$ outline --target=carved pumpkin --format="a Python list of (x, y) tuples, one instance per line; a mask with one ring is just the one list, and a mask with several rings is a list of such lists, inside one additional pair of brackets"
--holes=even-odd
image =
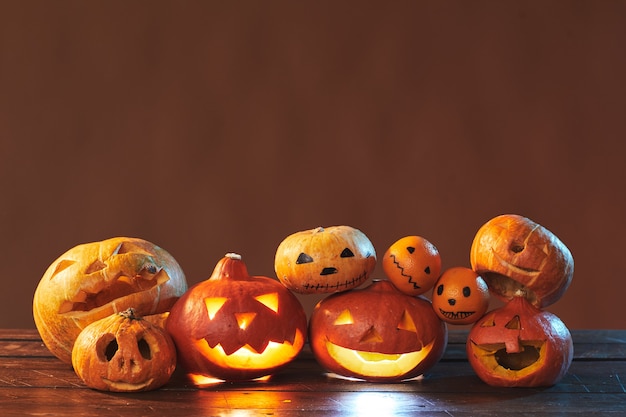
[(470, 324), (480, 319), (487, 310), (489, 306), (489, 290), (487, 285), (483, 279), (470, 268), (460, 267), (453, 267), (446, 270), (439, 278), (434, 286), (432, 297), (432, 305), (437, 315), (443, 320), (451, 324), (460, 325)]
[(568, 371), (573, 355), (573, 342), (569, 331), (562, 321), (554, 314), (539, 309), (530, 304), (525, 297), (519, 296), (514, 298), (502, 307), (489, 312), (473, 325), (468, 336), (466, 347), (469, 362), (478, 376), (489, 385), (509, 387), (528, 387), (549, 386), (558, 382)]
[(176, 351), (172, 340), (165, 330), (135, 315), (134, 309), (130, 309), (90, 323), (79, 335), (74, 344), (72, 354), (72, 364), (75, 371), (88, 387), (104, 391), (127, 392), (155, 390), (168, 382), (176, 366)]
[(283, 240), (277, 248), (275, 259), (275, 271), (280, 281), (288, 288), (299, 293), (329, 293), (343, 291), (356, 287), (365, 282), (376, 265), (376, 255), (374, 247), (366, 235), (359, 230), (349, 226), (332, 226), (327, 228), (320, 227), (315, 229), (294, 233)]
[(167, 312), (174, 303), (187, 289), (187, 283), (182, 269), (173, 257), (163, 249), (145, 240), (136, 238), (117, 237), (98, 242), (81, 244), (65, 252), (48, 267), (35, 290), (33, 302), (33, 314), (35, 323), (44, 343), (53, 354), (66, 363), (70, 363), (73, 344), (83, 328), (95, 321), (132, 307), (139, 316), (146, 316)]
[(419, 236), (406, 236), (393, 243), (387, 250), (383, 258), (383, 270), (388, 279), (401, 291), (409, 295), (415, 296), (423, 294), (432, 288), (441, 271), (441, 257), (436, 247), (430, 242), (424, 238)]
[(179, 355), (179, 362), (197, 384), (202, 385), (204, 379), (216, 378), (222, 380), (249, 380), (272, 374), (293, 360), (301, 350), (305, 342), (307, 323), (305, 311), (296, 297), (277, 280), (266, 277), (249, 275), (245, 264), (239, 255), (229, 253), (217, 263), (212, 275), (208, 279), (193, 286), (173, 307), (165, 325), (174, 339)]
[(501, 299), (510, 300), (521, 290), (532, 304), (540, 308), (545, 307), (557, 301), (570, 285), (573, 276), (574, 266), (573, 258), (568, 248), (549, 230), (527, 218), (517, 215), (507, 214), (493, 218), (483, 225), (475, 235), (470, 252), (470, 260), (472, 268), (485, 279), (491, 291)]
[(440, 360), (447, 343), (447, 325), (436, 316), (429, 301), (420, 297), (412, 297), (397, 290), (391, 282), (375, 280), (372, 284), (363, 289), (356, 289), (331, 295), (318, 303), (312, 313), (309, 325), (309, 339), (312, 351), (318, 362), (328, 370), (342, 376), (357, 378), (370, 381), (396, 381), (410, 379), (420, 375)]

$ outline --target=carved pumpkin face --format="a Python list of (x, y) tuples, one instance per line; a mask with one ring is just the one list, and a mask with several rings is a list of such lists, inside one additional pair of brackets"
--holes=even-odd
[(373, 381), (395, 381), (409, 379), (418, 376), (435, 364), (442, 357), (447, 341), (447, 327), (435, 314), (428, 300), (418, 297), (412, 297), (400, 292), (388, 281), (374, 281), (371, 285), (363, 289), (356, 289), (332, 295), (318, 303), (313, 312), (309, 324), (310, 342), (313, 353), (320, 364), (330, 371), (339, 375)]
[(203, 377), (224, 380), (249, 380), (270, 375), (294, 359), (304, 345), (307, 327), (306, 314), (298, 299), (278, 281), (267, 277), (250, 276), (245, 265), (238, 254), (229, 254), (220, 260), (210, 278), (195, 285), (174, 305), (165, 325), (172, 336), (179, 352), (179, 362), (199, 385)]
[(573, 356), (573, 343), (569, 330), (558, 317), (551, 313), (540, 310), (533, 306), (522, 296), (514, 298), (501, 308), (489, 312), (473, 325), (466, 344), (468, 359), (475, 372), (487, 384), (495, 386), (513, 386), (526, 387), (549, 386), (558, 382), (568, 370)]
[(439, 278), (435, 284), (432, 297), (432, 305), (437, 315), (443, 320), (451, 324), (463, 325), (473, 323), (479, 319), (487, 311), (489, 304), (489, 291), (487, 285), (483, 279), (470, 268), (460, 267), (454, 267), (446, 270)]
[(135, 315), (134, 310), (130, 309), (124, 312), (93, 322), (84, 329), (77, 338), (72, 351), (72, 364), (76, 373), (89, 387), (104, 391), (128, 392), (152, 390), (161, 387), (169, 380), (176, 366), (176, 352), (172, 339), (163, 329), (150, 323)]
[(470, 261), (473, 269), (484, 278), (493, 294), (506, 301), (522, 291), (532, 304), (540, 308), (546, 307), (559, 299), (570, 285), (573, 276), (574, 264), (573, 258), (568, 248), (551, 232), (542, 226), (522, 216), (509, 214), (493, 218), (480, 228), (474, 238), (470, 253)]
[(393, 243), (386, 252), (383, 258), (383, 270), (388, 279), (401, 291), (409, 295), (417, 296), (424, 293), (432, 288), (441, 271), (441, 260), (440, 255), (436, 247), (427, 240), (419, 236), (406, 236)]
[(95, 321), (132, 307), (140, 317), (167, 312), (174, 303), (187, 289), (187, 283), (182, 269), (173, 257), (163, 249), (145, 240), (134, 238), (112, 238), (107, 240), (79, 245), (67, 251), (51, 264), (40, 281), (33, 298), (33, 314), (36, 326), (45, 344), (52, 353), (66, 363), (70, 363), (72, 347), (81, 330)]
[(295, 292), (302, 293), (329, 293), (343, 291), (356, 287), (365, 282), (376, 265), (376, 255), (374, 247), (368, 238), (360, 230), (347, 226), (334, 226), (326, 228), (321, 228), (298, 232), (289, 236), (282, 241), (277, 249), (275, 259), (275, 271), (280, 281), (288, 288)]

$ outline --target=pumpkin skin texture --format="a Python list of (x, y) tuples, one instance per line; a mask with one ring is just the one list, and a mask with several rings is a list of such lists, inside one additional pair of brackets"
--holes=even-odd
[(498, 297), (506, 301), (512, 299), (521, 290), (532, 304), (540, 308), (548, 306), (559, 300), (572, 281), (574, 269), (574, 260), (568, 248), (549, 230), (529, 219), (519, 215), (505, 214), (491, 219), (479, 229), (473, 240), (470, 251), (470, 262), (473, 269), (485, 279), (491, 291)]
[(168, 382), (176, 367), (176, 353), (174, 343), (166, 331), (135, 315), (134, 309), (130, 309), (90, 323), (78, 336), (72, 350), (72, 364), (76, 373), (88, 387), (103, 391), (130, 392), (154, 390)]
[(203, 385), (205, 380), (216, 379), (227, 381), (251, 380), (273, 374), (293, 360), (304, 346), (307, 329), (306, 313), (295, 295), (275, 279), (261, 276), (249, 276), (246, 265), (238, 254), (228, 254), (219, 261), (210, 277), (194, 286), (175, 303), (166, 322), (166, 328), (172, 336), (177, 347), (180, 362), (196, 385)]
[(554, 385), (567, 373), (573, 357), (573, 344), (570, 332), (561, 320), (556, 315), (534, 307), (525, 297), (519, 296), (514, 298), (502, 307), (489, 312), (473, 325), (469, 333), (466, 345), (468, 359), (476, 374), (486, 383), (493, 386), (510, 387), (537, 387)]
[(446, 270), (438, 279), (434, 286), (432, 297), (432, 305), (435, 312), (440, 318), (448, 323), (458, 325), (464, 325), (473, 323), (480, 319), (487, 310), (489, 306), (490, 299), (488, 286), (484, 280), (470, 268), (460, 267), (453, 267)]
[(420, 236), (406, 236), (396, 241), (389, 247), (384, 255), (382, 264), (383, 270), (387, 278), (401, 291), (409, 295), (417, 296), (423, 294), (432, 288), (441, 271), (441, 258), (437, 249), (431, 242)]
[(362, 289), (356, 289), (331, 295), (319, 302), (313, 310), (309, 325), (309, 339), (312, 351), (317, 361), (329, 371), (342, 376), (356, 378), (367, 381), (400, 381), (417, 377), (437, 363), (443, 354), (447, 343), (447, 325), (437, 317), (432, 308), (429, 301), (421, 297), (412, 297), (401, 292), (388, 280), (374, 280), (370, 285)]
[(183, 270), (173, 257), (165, 250), (145, 240), (137, 238), (117, 237), (101, 241), (82, 244), (70, 249), (54, 261), (46, 270), (35, 291), (33, 301), (33, 313), (35, 324), (44, 343), (51, 352), (64, 362), (70, 363), (73, 345), (81, 330), (93, 322), (132, 307), (138, 316), (160, 315), (167, 312), (178, 298), (187, 290), (187, 283)]
[(291, 290), (298, 293), (330, 293), (344, 291), (357, 287), (366, 281), (376, 266), (376, 252), (371, 242), (363, 232), (350, 226), (332, 226), (327, 228), (319, 227), (315, 229), (297, 232), (285, 238), (278, 246), (275, 257), (275, 271), (280, 281)]

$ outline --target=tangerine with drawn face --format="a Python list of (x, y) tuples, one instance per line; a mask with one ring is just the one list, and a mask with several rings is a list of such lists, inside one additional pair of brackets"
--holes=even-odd
[(512, 214), (505, 214), (493, 218), (479, 228), (473, 240), (470, 251), (470, 262), (472, 267), (487, 283), (492, 293), (506, 302), (521, 293), (535, 306), (543, 308), (559, 300), (571, 283), (574, 270), (574, 262), (571, 252), (563, 242), (549, 230), (537, 223), (523, 216)]
[(447, 343), (447, 325), (437, 317), (428, 300), (422, 297), (413, 297), (401, 292), (388, 280), (374, 280), (369, 286), (330, 295), (318, 303), (312, 313), (309, 325), (309, 341), (316, 360), (329, 371), (344, 377), (352, 377), (367, 381), (399, 381), (417, 377), (436, 364), (443, 354)]
[(346, 225), (342, 226), (320, 227), (314, 229), (297, 232), (285, 238), (277, 248), (275, 256), (275, 271), (279, 280), (289, 289), (298, 293), (330, 293), (344, 291), (359, 286), (368, 279), (376, 264), (376, 253), (373, 245), (366, 235), (358, 229)]
[(402, 238), (393, 243), (387, 250), (384, 256), (382, 265), (384, 273), (391, 282), (402, 292), (414, 296), (424, 294), (432, 288), (441, 271), (441, 257), (436, 247), (426, 239), (420, 236), (411, 235)]
[(36, 326), (44, 343), (53, 354), (66, 363), (70, 363), (73, 344), (80, 332), (92, 322), (132, 307), (137, 314), (150, 321), (156, 315), (167, 313), (176, 300), (187, 290), (186, 278), (180, 266), (168, 252), (150, 242), (139, 238), (118, 237), (96, 242), (81, 244), (70, 249), (55, 260), (46, 270), (35, 291), (33, 301), (33, 315)]
[(463, 267), (452, 267), (443, 272), (437, 281), (434, 286), (432, 297), (432, 305), (437, 315), (443, 320), (451, 324), (462, 325), (473, 323), (483, 316), (487, 310), (489, 305), (489, 290), (487, 285), (483, 279), (476, 273), (472, 269)]

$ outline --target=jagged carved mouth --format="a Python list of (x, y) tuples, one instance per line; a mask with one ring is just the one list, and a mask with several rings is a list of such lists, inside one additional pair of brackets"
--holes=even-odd
[(108, 280), (93, 280), (87, 285), (78, 290), (71, 298), (62, 302), (57, 313), (66, 315), (71, 314), (80, 314), (85, 312), (92, 311), (110, 304), (117, 301), (123, 301), (125, 298), (139, 293), (151, 291), (169, 281), (169, 277), (165, 270), (155, 268), (147, 273), (142, 273), (132, 276), (128, 276), (131, 274), (120, 273), (112, 279)]

